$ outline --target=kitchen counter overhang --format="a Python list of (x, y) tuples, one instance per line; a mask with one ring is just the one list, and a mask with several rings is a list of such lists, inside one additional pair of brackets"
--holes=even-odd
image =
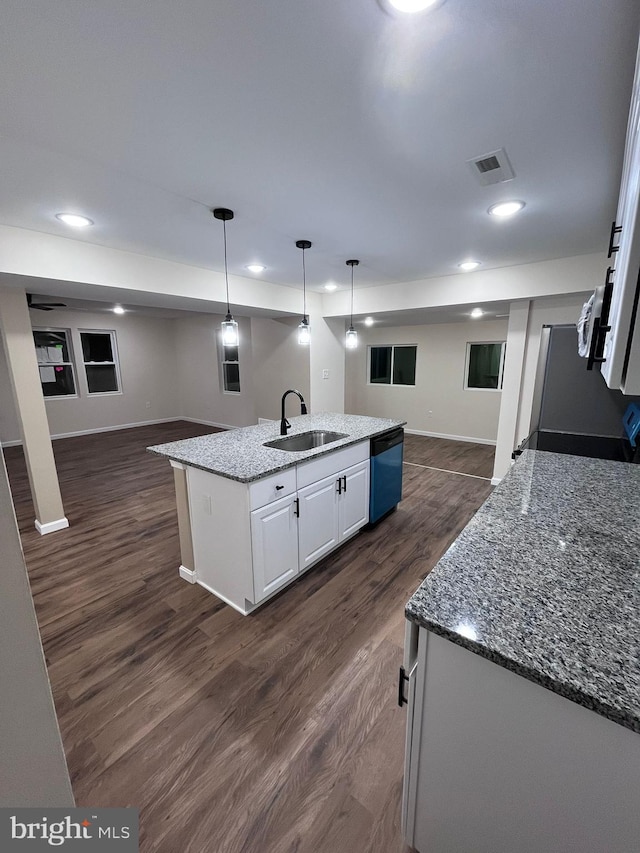
[(303, 462), (338, 450), (404, 425), (407, 421), (333, 413), (320, 413), (289, 418), (291, 425), (288, 436), (298, 435), (313, 430), (321, 430), (346, 433), (346, 437), (310, 450), (292, 452), (263, 446), (265, 442), (280, 438), (279, 422), (275, 421), (255, 426), (251, 426), (148, 447), (148, 451), (185, 465), (201, 469), (243, 483), (250, 483)]
[(421, 585), (406, 606), (406, 616), (419, 625), (589, 709), (636, 732), (640, 732), (640, 468), (624, 463), (527, 450)]

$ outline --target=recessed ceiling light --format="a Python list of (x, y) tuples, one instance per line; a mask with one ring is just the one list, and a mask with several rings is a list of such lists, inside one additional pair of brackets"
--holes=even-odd
[(253, 273), (260, 273), (266, 270), (266, 266), (259, 264), (249, 264), (245, 266), (247, 270)]
[(375, 322), (373, 318), (371, 317), (366, 317), (364, 320), (364, 324), (367, 326), (372, 326), (374, 323)]
[(325, 283), (324, 288), (328, 291), (335, 291), (337, 288), (337, 284), (330, 282), (326, 284)]
[(481, 265), (481, 263), (477, 261), (472, 260), (468, 260), (458, 264), (459, 268), (465, 271), (471, 271), (475, 269)]
[(387, 6), (396, 11), (409, 14), (417, 13), (435, 8), (441, 4), (444, 0), (385, 0)]
[(120, 305), (115, 305), (113, 309), (113, 312), (117, 314), (123, 314), (125, 313), (125, 309)]
[(525, 206), (525, 202), (517, 200), (511, 200), (513, 201), (502, 202), (494, 204), (488, 210), (488, 214), (499, 217), (508, 217), (522, 210)]
[(470, 316), (475, 319), (482, 317), (484, 313), (482, 309), (478, 307), (475, 307), (471, 312)]
[(66, 224), (75, 227), (86, 227), (94, 224), (92, 220), (84, 216), (70, 213), (56, 213), (56, 218)]

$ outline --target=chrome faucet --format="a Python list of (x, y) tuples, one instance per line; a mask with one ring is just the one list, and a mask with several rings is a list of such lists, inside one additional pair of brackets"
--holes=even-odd
[(280, 435), (286, 435), (288, 430), (291, 426), (285, 416), (285, 403), (286, 397), (290, 394), (294, 394), (298, 396), (301, 404), (301, 415), (307, 415), (307, 409), (306, 404), (302, 395), (300, 392), (294, 389), (289, 389), (283, 394), (281, 404), (281, 410)]

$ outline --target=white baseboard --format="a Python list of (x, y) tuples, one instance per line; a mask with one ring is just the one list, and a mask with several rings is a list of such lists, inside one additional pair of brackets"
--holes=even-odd
[(411, 434), (451, 440), (456, 441), (474, 443), (495, 446), (497, 441), (483, 438), (439, 433), (413, 429), (405, 428), (405, 432)]
[(22, 445), (22, 441), (20, 440), (12, 440), (8, 441), (4, 441), (0, 443), (0, 447), (4, 448), (7, 447), (17, 446)]
[(189, 569), (182, 565), (180, 565), (179, 570), (179, 574), (181, 578), (192, 584), (196, 584), (196, 575), (195, 571)]
[(183, 416), (173, 420), (179, 420), (216, 427), (227, 430), (237, 429), (242, 428), (235, 425), (230, 425), (192, 417)]
[(63, 518), (50, 522), (42, 524), (36, 518), (35, 523), (36, 529), (42, 536), (69, 527), (68, 518), (64, 517)]
[(500, 484), (502, 479), (503, 478), (497, 477), (492, 477), (491, 480), (491, 484), (492, 486), (496, 486)]

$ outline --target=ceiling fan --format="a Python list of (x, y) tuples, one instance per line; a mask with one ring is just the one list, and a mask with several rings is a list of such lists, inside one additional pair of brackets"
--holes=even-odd
[(51, 311), (58, 307), (67, 307), (65, 303), (53, 302), (49, 302), (33, 303), (33, 295), (28, 293), (26, 295), (28, 307), (40, 310)]

